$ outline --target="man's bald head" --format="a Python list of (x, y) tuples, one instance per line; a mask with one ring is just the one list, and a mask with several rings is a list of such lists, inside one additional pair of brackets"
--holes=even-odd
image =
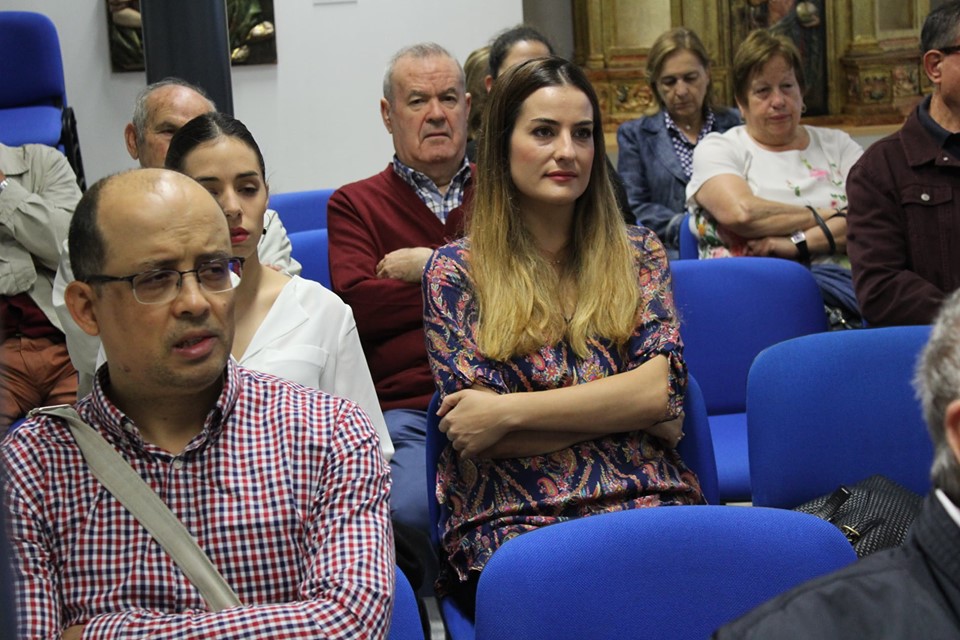
[(108, 249), (107, 242), (100, 225), (101, 215), (132, 217), (135, 225), (137, 215), (147, 199), (168, 198), (176, 192), (187, 194), (201, 202), (206, 201), (212, 204), (219, 219), (223, 219), (222, 212), (213, 197), (195, 181), (180, 173), (164, 169), (133, 169), (103, 178), (89, 188), (84, 194), (77, 206), (71, 221), (68, 244), (75, 278), (81, 281), (92, 275), (101, 273)]

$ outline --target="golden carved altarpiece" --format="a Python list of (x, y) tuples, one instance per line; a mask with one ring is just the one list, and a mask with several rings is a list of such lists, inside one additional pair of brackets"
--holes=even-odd
[(824, 22), (826, 45), (826, 114), (807, 119), (815, 124), (851, 126), (898, 124), (930, 88), (920, 65), (919, 31), (932, 0), (819, 0), (815, 2), (799, 0), (573, 0), (574, 13), (576, 61), (585, 67), (601, 99), (607, 131), (656, 107), (644, 74), (647, 51), (660, 32), (681, 24), (696, 30), (713, 58), (712, 75), (718, 100), (726, 104), (733, 104), (730, 70), (734, 49), (747, 33), (749, 12), (785, 10), (809, 24)]

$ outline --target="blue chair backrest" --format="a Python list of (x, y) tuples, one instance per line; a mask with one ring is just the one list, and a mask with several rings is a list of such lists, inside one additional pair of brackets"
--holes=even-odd
[(301, 277), (319, 282), (329, 290), (331, 287), (328, 251), (328, 233), (326, 228), (295, 232), (288, 234), (292, 247), (292, 255), (302, 266)]
[[(428, 508), (430, 528), (429, 537), (442, 562), (443, 552), (439, 545), (442, 532), (441, 528), (448, 515), (448, 507), (436, 501), (436, 479), (439, 458), (449, 440), (439, 430), (439, 419), (436, 414), (440, 404), (440, 394), (435, 391), (427, 410), (426, 443), (425, 449), (426, 463), (426, 480)], [(452, 640), (474, 640), (474, 623), (451, 597), (444, 597), (437, 600), (448, 636)]]
[(288, 233), (317, 229), (325, 229), (327, 225), (327, 203), (335, 189), (318, 189), (274, 194), (270, 194), (269, 201), (269, 207), (277, 211), (284, 226)]
[(401, 570), (397, 567), (394, 602), (390, 628), (388, 636), (388, 640), (424, 640), (424, 632), (416, 597), (409, 582)]
[(680, 317), (685, 361), (701, 386), (709, 415), (745, 412), (747, 374), (755, 356), (766, 347), (793, 337), (827, 330), (827, 324), (819, 289), (809, 269), (789, 260), (775, 258), (744, 257), (702, 260), (681, 260), (671, 263), (675, 304)]
[(56, 147), (61, 139), (63, 110), (66, 105), (64, 78), (60, 45), (56, 28), (50, 19), (40, 13), (15, 11), (0, 11), (0, 45), (3, 51), (3, 79), (0, 83), (0, 141), (12, 147), (32, 142)]
[(833, 491), (841, 484), (853, 483), (879, 473), (922, 495), (930, 490), (929, 472), (932, 460), (932, 446), (911, 383), (917, 358), (929, 336), (930, 326), (913, 326), (830, 332), (798, 338), (770, 347), (758, 356), (748, 376), (747, 413), (751, 480), (755, 505), (789, 508)]
[(585, 517), (527, 532), (506, 542), (490, 559), (480, 577), (477, 599), (476, 638), (480, 640), (509, 638), (513, 640), (607, 638), (708, 638), (715, 629), (798, 584), (840, 568), (857, 559), (854, 550), (836, 527), (812, 515), (792, 511), (754, 507), (703, 506), (673, 506), (644, 508)]
[(427, 493), (429, 520), (432, 525), (428, 533), (432, 542), (435, 546), (439, 544), (442, 518), (445, 519), (443, 509), (436, 499), (435, 493), (438, 462), (441, 454), (447, 442), (447, 438), (439, 430), (439, 419), (436, 414), (440, 404), (440, 393), (435, 392), (428, 407), (427, 412), (426, 440), (425, 447), (426, 455)]
[(720, 504), (720, 496), (717, 471), (717, 465), (707, 412), (701, 389), (694, 376), (689, 375), (683, 409), (685, 414), (683, 431), (685, 435), (677, 447), (678, 452), (686, 464), (697, 474), (703, 495), (709, 504)]
[(679, 232), (679, 257), (681, 260), (690, 259), (699, 259), (698, 239), (690, 227), (692, 215), (686, 212), (682, 220)]

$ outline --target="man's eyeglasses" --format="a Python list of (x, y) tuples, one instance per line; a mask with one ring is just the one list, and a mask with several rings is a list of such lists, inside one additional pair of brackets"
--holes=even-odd
[(936, 49), (943, 54), (945, 57), (954, 53), (960, 52), (960, 45), (953, 45), (951, 46), (944, 47)]
[(241, 257), (232, 257), (212, 260), (203, 263), (191, 270), (180, 271), (172, 269), (155, 269), (121, 277), (102, 275), (93, 275), (84, 279), (85, 283), (92, 284), (124, 281), (130, 283), (135, 298), (142, 304), (160, 304), (170, 302), (176, 298), (182, 285), (183, 275), (194, 273), (200, 287), (210, 293), (218, 293), (231, 290), (238, 285), (245, 259)]

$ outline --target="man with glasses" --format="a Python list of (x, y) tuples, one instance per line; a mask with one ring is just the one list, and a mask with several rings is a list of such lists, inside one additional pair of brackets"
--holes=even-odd
[[(182, 126), (197, 116), (216, 110), (216, 106), (201, 88), (176, 77), (169, 77), (146, 86), (136, 97), (132, 118), (123, 131), (126, 148), (131, 158), (144, 168), (162, 168), (171, 138)], [(53, 291), (53, 305), (63, 326), (71, 359), (80, 376), (79, 393), (84, 396), (89, 391), (98, 361), (99, 340), (80, 331), (73, 322), (64, 302), (64, 290), (67, 284), (74, 279), (70, 261), (70, 252), (65, 249), (62, 253)], [(276, 210), (268, 209), (264, 214), (264, 234), (257, 245), (260, 262), (292, 275), (300, 274), (302, 267), (291, 255), (292, 247), (285, 228)]]
[(77, 324), (87, 333), (100, 336), (108, 360), (98, 371), (92, 393), (77, 404), (78, 414), (114, 447), (181, 520), (235, 592), (243, 606), (213, 612), (159, 544), (93, 475), (63, 421), (43, 415), (31, 418), (2, 443), (6, 471), (5, 511), (17, 576), (17, 609), (20, 637), (263, 637), (383, 638), (388, 628), (394, 577), (392, 534), (389, 521), (389, 473), (370, 420), (354, 403), (240, 367), (229, 357), (234, 333), (234, 288), (242, 275), (242, 260), (232, 256), (227, 222), (213, 197), (193, 179), (171, 171), (143, 168), (104, 179), (90, 188), (78, 205), (71, 224), (69, 242), (76, 279), (66, 288), (66, 303)]
[(868, 323), (875, 326), (931, 323), (945, 296), (960, 287), (960, 54), (960, 1), (952, 0), (931, 11), (921, 30), (922, 67), (934, 88), (932, 94), (913, 110), (900, 131), (871, 145), (850, 172), (846, 184), (849, 205), (847, 241), (855, 288), (862, 313)]

